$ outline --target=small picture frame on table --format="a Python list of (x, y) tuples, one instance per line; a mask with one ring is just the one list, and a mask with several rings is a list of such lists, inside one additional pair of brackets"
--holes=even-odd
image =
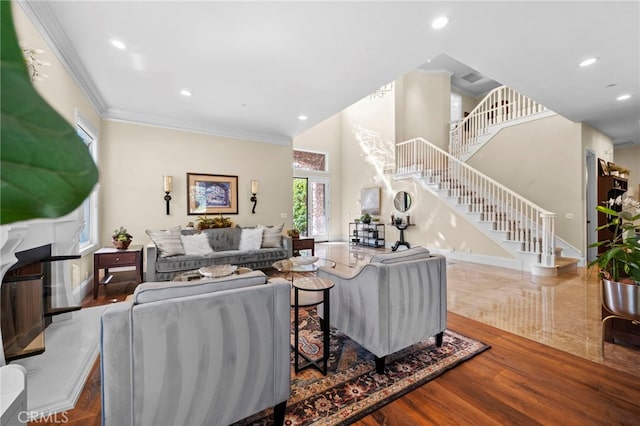
[(599, 168), (599, 175), (602, 176), (608, 176), (609, 174), (609, 169), (608, 165), (606, 161), (602, 159), (598, 159), (599, 165), (598, 170)]

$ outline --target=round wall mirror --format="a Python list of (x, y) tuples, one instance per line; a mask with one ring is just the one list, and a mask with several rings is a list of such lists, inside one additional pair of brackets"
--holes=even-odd
[(402, 213), (406, 212), (410, 209), (411, 205), (411, 195), (404, 191), (399, 191), (395, 196), (394, 201), (394, 205), (395, 209)]

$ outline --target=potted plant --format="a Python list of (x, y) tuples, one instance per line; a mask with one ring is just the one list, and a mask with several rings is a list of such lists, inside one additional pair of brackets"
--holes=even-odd
[[(588, 247), (604, 247), (605, 250), (598, 254), (595, 260), (589, 263), (588, 267), (598, 266), (603, 285), (603, 303), (607, 310), (618, 316), (630, 319), (640, 319), (640, 235), (636, 233), (636, 221), (640, 221), (640, 203), (627, 196), (621, 203), (625, 209), (619, 212), (609, 207), (603, 206), (596, 207), (599, 212), (604, 214), (611, 219), (608, 223), (597, 228), (598, 231), (607, 227), (614, 231), (611, 239), (593, 243)], [(632, 208), (636, 210), (636, 215), (631, 213)]]
[(221, 213), (219, 216), (209, 217), (205, 215), (197, 217), (197, 229), (200, 230), (214, 228), (219, 228), (232, 227), (233, 223), (230, 218), (224, 218)]
[(287, 230), (287, 235), (290, 237), (294, 239), (298, 239), (300, 235), (300, 231), (299, 230), (294, 228), (295, 229), (291, 229)]
[(372, 219), (369, 213), (364, 213), (361, 217), (361, 221), (365, 224), (370, 224)]
[(128, 233), (127, 229), (121, 227), (113, 231), (112, 237), (112, 241), (114, 245), (117, 249), (126, 250), (129, 246), (131, 242), (133, 237)]

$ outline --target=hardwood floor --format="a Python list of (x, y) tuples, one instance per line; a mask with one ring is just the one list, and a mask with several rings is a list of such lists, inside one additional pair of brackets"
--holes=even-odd
[(640, 423), (640, 382), (637, 377), (472, 320), (449, 312), (448, 328), (490, 344), (492, 348), (439, 377), (356, 423), (360, 425), (387, 425), (430, 424), (447, 425), (536, 424), (591, 425)]
[[(450, 311), (448, 315), (448, 328), (492, 345), (490, 349), (355, 423), (361, 425), (502, 425), (554, 424), (571, 425), (640, 424), (640, 379), (638, 375), (614, 369), (602, 364), (468, 318)], [(100, 425), (100, 372), (97, 362), (75, 408), (65, 413), (70, 425)], [(83, 306), (93, 306), (122, 300), (133, 291), (134, 286), (118, 284), (101, 287), (98, 299), (94, 301), (91, 295), (83, 301)], [(630, 366), (633, 372), (640, 370), (635, 357), (628, 358), (637, 364)], [(506, 272), (499, 268), (494, 268), (494, 278)], [(491, 275), (490, 268), (485, 267), (483, 274)], [(469, 269), (477, 270), (476, 265), (470, 264)]]

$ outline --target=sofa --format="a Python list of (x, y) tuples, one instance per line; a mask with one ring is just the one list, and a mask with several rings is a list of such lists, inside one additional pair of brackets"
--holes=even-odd
[[(435, 335), (437, 345), (441, 346), (447, 321), (447, 291), (446, 258), (440, 255), (431, 255), (426, 248), (417, 246), (403, 251), (374, 255), (370, 261), (352, 274), (347, 274), (336, 269), (321, 267), (318, 272), (319, 277), (331, 279), (335, 284), (330, 296), (330, 324), (345, 334), (375, 355), (377, 373), (384, 374), (386, 356)], [(323, 309), (318, 307), (318, 313), (321, 318)]]
[(200, 232), (192, 230), (182, 230), (178, 227), (165, 230), (146, 230), (152, 241), (146, 248), (146, 274), (145, 281), (150, 282), (174, 280), (180, 272), (192, 271), (208, 266), (228, 264), (257, 269), (269, 268), (275, 261), (289, 258), (293, 256), (293, 252), (291, 238), (282, 234), (283, 224), (276, 226), (261, 226), (250, 228), (243, 228), (237, 227), (205, 229)]
[(280, 278), (268, 279), (261, 270), (220, 278), (184, 282), (157, 282), (140, 284), (126, 301), (109, 305), (101, 315), (101, 361), (102, 425), (227, 425), (273, 406), (275, 424), (282, 424), (290, 389), (290, 282)]

